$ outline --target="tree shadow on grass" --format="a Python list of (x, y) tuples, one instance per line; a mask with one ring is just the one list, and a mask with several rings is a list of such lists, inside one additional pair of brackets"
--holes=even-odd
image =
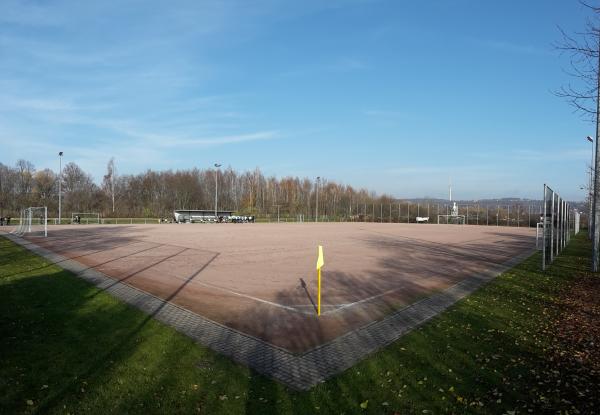
[[(447, 312), (353, 367), (306, 392), (295, 392), (195, 345), (147, 316), (107, 296), (88, 297), (97, 289), (65, 272), (30, 276), (0, 285), (0, 297), (8, 300), (1, 305), (0, 335), (11, 334), (17, 341), (3, 343), (2, 354), (11, 363), (5, 366), (9, 386), (19, 389), (4, 399), (9, 412), (23, 411), (25, 399), (33, 399), (41, 412), (67, 410), (124, 413), (204, 412), (209, 413), (388, 413), (394, 411), (413, 413), (431, 412), (500, 413), (513, 409), (545, 411), (548, 405), (560, 408), (561, 402), (539, 402), (539, 377), (550, 364), (543, 352), (545, 337), (535, 336), (542, 317), (541, 308), (552, 306), (553, 283), (565, 278), (559, 266), (545, 274), (536, 269), (540, 259), (534, 256), (519, 267), (461, 302)], [(199, 360), (205, 362), (202, 369), (188, 369)], [(224, 335), (217, 342), (226, 344), (232, 340)], [(570, 253), (565, 251), (564, 258), (570, 260)], [(368, 400), (366, 409), (359, 407)], [(51, 387), (42, 390), (43, 383)]]
[[(151, 391), (157, 396), (161, 388), (172, 394), (177, 394), (169, 384), (180, 385), (181, 381), (177, 379), (182, 358), (187, 357), (186, 361), (190, 366), (202, 356), (213, 367), (225, 373), (232, 370), (232, 364), (226, 359), (194, 346), (192, 341), (176, 333), (151, 319), (163, 306), (150, 315), (146, 315), (107, 295), (98, 295), (99, 290), (66, 271), (47, 272), (37, 269), (0, 285), (0, 295), (2, 299), (0, 326), (3, 339), (2, 356), (7, 365), (1, 378), (6, 379), (7, 393), (0, 401), (2, 407), (12, 413), (26, 409), (25, 401), (31, 399), (36, 409), (45, 412), (67, 405), (77, 410), (92, 404), (98, 391), (104, 391), (104, 400), (108, 389), (117, 399), (103, 404), (116, 409), (114, 413), (133, 412), (145, 412), (144, 401), (152, 402), (152, 396), (143, 396)], [(186, 386), (202, 384), (202, 392), (212, 384), (206, 376), (198, 378), (196, 371), (187, 371), (190, 384)], [(148, 349), (153, 337), (163, 346), (162, 353)], [(173, 297), (202, 270), (199, 270), (172, 293)], [(153, 379), (144, 378), (146, 368), (156, 368)], [(180, 412), (182, 402), (175, 399), (171, 406), (175, 412)], [(133, 385), (130, 370), (137, 371), (136, 376), (141, 380)], [(183, 400), (186, 405), (191, 413), (195, 408), (188, 400)], [(133, 365), (129, 362), (140, 359), (140, 354), (148, 357)], [(111, 376), (124, 376), (122, 385)], [(158, 405), (165, 400), (154, 396)], [(193, 387), (189, 392), (199, 394)], [(124, 365), (130, 369), (121, 371)]]

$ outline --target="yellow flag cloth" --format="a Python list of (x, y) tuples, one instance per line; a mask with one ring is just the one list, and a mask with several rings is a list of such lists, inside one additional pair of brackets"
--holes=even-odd
[(318, 258), (317, 262), (316, 267), (317, 270), (321, 268), (324, 264), (323, 250), (322, 246), (319, 245), (318, 250)]

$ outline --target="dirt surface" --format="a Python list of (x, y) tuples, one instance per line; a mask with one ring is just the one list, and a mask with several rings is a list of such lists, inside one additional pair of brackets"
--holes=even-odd
[[(35, 243), (61, 255), (74, 259), (109, 276), (168, 300), (213, 320), (294, 352), (304, 352), (351, 330), (367, 324), (432, 293), (446, 288), (467, 277), (504, 262), (535, 247), (535, 230), (526, 228), (442, 225), (349, 223), (247, 224), (66, 225), (49, 227), (48, 238), (29, 238)], [(315, 266), (318, 244), (324, 247), (325, 264), (323, 268), (322, 315), (316, 316), (317, 282)]]

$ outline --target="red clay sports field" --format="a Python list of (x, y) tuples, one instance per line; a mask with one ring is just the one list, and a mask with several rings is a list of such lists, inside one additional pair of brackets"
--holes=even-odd
[[(100, 271), (110, 277), (169, 301), (212, 320), (295, 353), (304, 352), (357, 328), (382, 318), (389, 313), (446, 288), (472, 275), (484, 272), (517, 256), (534, 250), (535, 244), (535, 229), (486, 226), (355, 223), (231, 224), (207, 225), (174, 224), (148, 225), (71, 225), (50, 227), (47, 238), (26, 238), (38, 245)], [(316, 315), (317, 281), (315, 268), (318, 244), (324, 247), (325, 265), (323, 269), (322, 316)]]

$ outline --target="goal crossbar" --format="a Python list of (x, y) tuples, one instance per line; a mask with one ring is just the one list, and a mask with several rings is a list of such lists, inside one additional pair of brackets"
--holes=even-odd
[[(466, 216), (464, 215), (438, 215), (438, 224), (445, 223), (445, 224), (449, 224), (457, 222), (464, 225)], [(445, 218), (445, 221), (443, 222), (440, 221), (440, 218)]]
[(47, 237), (47, 206), (41, 207), (29, 207), (21, 210), (19, 225), (10, 233), (20, 236), (28, 235), (29, 236), (40, 236)]

